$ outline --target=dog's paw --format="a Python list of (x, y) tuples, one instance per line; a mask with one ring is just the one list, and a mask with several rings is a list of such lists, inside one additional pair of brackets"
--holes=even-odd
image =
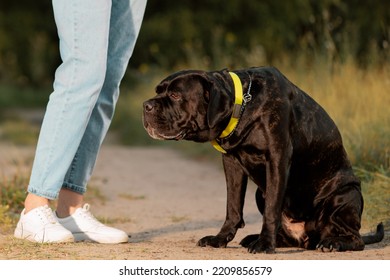
[(224, 238), (217, 236), (206, 236), (204, 237), (198, 241), (197, 245), (203, 247), (210, 246), (216, 248), (224, 248), (226, 247), (228, 242), (227, 242), (226, 238)]
[(364, 242), (360, 236), (352, 235), (346, 235), (348, 236), (327, 237), (320, 241), (316, 248), (318, 250), (324, 252), (329, 252), (336, 251), (340, 252), (347, 251), (358, 251), (363, 250), (365, 246)]
[(255, 254), (257, 253), (261, 253), (274, 254), (275, 252), (275, 246), (273, 246), (268, 242), (261, 238), (259, 238), (257, 239), (248, 245), (248, 252)]
[(342, 243), (336, 238), (327, 238), (323, 240), (319, 242), (319, 243), (316, 247), (317, 250), (324, 252), (340, 251), (344, 251), (342, 248)]
[(252, 234), (247, 236), (241, 240), (240, 245), (245, 248), (248, 248), (251, 243), (257, 240), (258, 240), (260, 235), (258, 234)]

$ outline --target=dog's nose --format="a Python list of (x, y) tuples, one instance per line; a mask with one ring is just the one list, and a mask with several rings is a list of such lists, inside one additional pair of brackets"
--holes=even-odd
[(149, 112), (153, 111), (154, 107), (151, 101), (148, 101), (144, 102), (144, 110), (145, 112)]

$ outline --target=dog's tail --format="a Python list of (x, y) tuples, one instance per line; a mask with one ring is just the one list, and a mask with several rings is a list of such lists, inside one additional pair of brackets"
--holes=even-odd
[(383, 223), (381, 223), (377, 225), (376, 233), (375, 233), (371, 235), (366, 236), (362, 236), (362, 238), (365, 244), (371, 244), (379, 242), (384, 238), (384, 228)]

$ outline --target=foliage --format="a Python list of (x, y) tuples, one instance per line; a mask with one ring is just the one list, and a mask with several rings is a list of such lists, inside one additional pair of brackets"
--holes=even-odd
[[(363, 65), (379, 62), (375, 59), (384, 59), (389, 58), (389, 44), (390, 4), (379, 0), (361, 3), (353, 0), (342, 1), (338, 0), (305, 0), (279, 1), (265, 0), (261, 1), (245, 0), (237, 0), (225, 1), (221, 0), (205, 1), (169, 1), (149, 1), (148, 7), (139, 42), (137, 61), (158, 65), (167, 68), (189, 61), (194, 50), (201, 53), (207, 60), (211, 69), (229, 66), (235, 68), (240, 64), (245, 53), (257, 47), (262, 49), (266, 61), (271, 64), (281, 53), (288, 53), (294, 55), (303, 51), (306, 55), (313, 56), (316, 52), (326, 56), (333, 60), (342, 60), (351, 55)], [(223, 56), (236, 57), (233, 65), (220, 64), (221, 52)], [(373, 57), (374, 52), (379, 57)]]
[(0, 2), (0, 82), (10, 84), (37, 86), (46, 85), (51, 82), (55, 68), (58, 64), (59, 60), (58, 49), (58, 38), (55, 25), (50, 1), (34, 1), (22, 0), (18, 1), (4, 0)]
[[(365, 67), (374, 64), (379, 64), (389, 59), (390, 29), (390, 2), (378, 0), (367, 1), (347, 0), (295, 0), (287, 1), (259, 0), (222, 0), (202, 1), (184, 0), (179, 1), (169, 0), (164, 1), (148, 0), (144, 21), (128, 73), (129, 76), (136, 69), (143, 71), (157, 67), (168, 70), (190, 64), (196, 59), (209, 69), (244, 66), (241, 61), (246, 58), (247, 53), (256, 49), (265, 63), (272, 64), (283, 54), (294, 56), (303, 52), (309, 57), (320, 54), (333, 61), (343, 61), (351, 57)], [(36, 86), (50, 83), (55, 69), (60, 62), (58, 52), (58, 40), (50, 1), (4, 0), (0, 4), (0, 82)], [(199, 57), (192, 56), (195, 51)]]
[(5, 110), (13, 108), (43, 108), (47, 104), (48, 100), (48, 96), (51, 91), (50, 89), (41, 87), (40, 89), (30, 87), (22, 86), (10, 86), (0, 85), (0, 116)]

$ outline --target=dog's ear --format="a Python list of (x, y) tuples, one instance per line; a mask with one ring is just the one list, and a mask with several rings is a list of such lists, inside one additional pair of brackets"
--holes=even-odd
[(191, 74), (195, 71), (191, 70), (183, 70), (174, 73), (170, 75), (163, 80), (156, 86), (155, 91), (158, 94), (165, 92), (172, 81), (179, 77), (183, 77), (186, 75)]
[(183, 75), (184, 74), (189, 71), (179, 71), (177, 72), (172, 74), (167, 77), (163, 80), (156, 86), (155, 91), (158, 94), (160, 94), (166, 91), (170, 83), (176, 78)]
[(155, 89), (155, 92), (158, 94), (165, 92), (170, 82), (171, 81), (165, 80), (164, 80), (158, 84)]
[(209, 101), (207, 115), (207, 119), (209, 127), (212, 128), (216, 127), (219, 123), (229, 116), (230, 112), (229, 108), (231, 108), (233, 100), (229, 92), (231, 92), (232, 88), (227, 77), (229, 73), (225, 70), (221, 71), (209, 73), (209, 82), (208, 97)]

